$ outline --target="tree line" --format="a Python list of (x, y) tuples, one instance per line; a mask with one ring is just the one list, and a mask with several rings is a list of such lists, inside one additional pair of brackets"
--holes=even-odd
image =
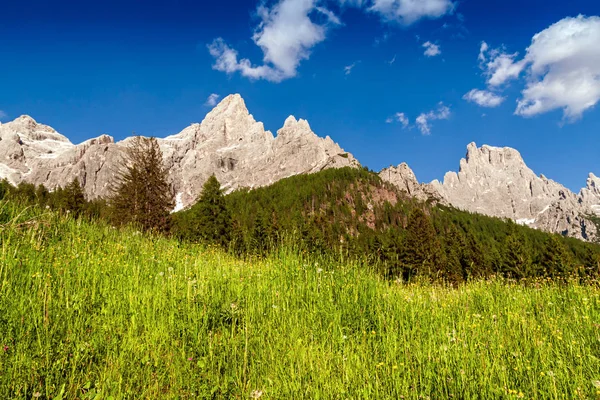
[(199, 243), (221, 247), (239, 256), (264, 256), (282, 246), (291, 246), (300, 252), (326, 255), (340, 260), (357, 259), (377, 266), (388, 279), (409, 280), (419, 278), (456, 283), (499, 275), (512, 279), (539, 278), (563, 279), (572, 277), (595, 278), (600, 274), (600, 246), (539, 231), (504, 220), (414, 200), (367, 169), (330, 169), (314, 174), (296, 176), (281, 180), (270, 186), (252, 190), (242, 189), (225, 196), (216, 177), (212, 176), (205, 183), (197, 201), (186, 210), (172, 214), (175, 195), (162, 161), (162, 154), (156, 139), (135, 137), (125, 152), (122, 168), (116, 175), (111, 197), (87, 201), (78, 179), (53, 191), (24, 182), (14, 187), (6, 181), (0, 182), (0, 198), (7, 197), (92, 219), (101, 218), (115, 225), (134, 225), (140, 230), (151, 231), (175, 237), (182, 241)]

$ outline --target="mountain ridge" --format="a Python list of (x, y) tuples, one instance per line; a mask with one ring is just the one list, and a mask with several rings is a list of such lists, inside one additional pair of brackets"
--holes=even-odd
[[(274, 136), (261, 121), (256, 121), (239, 94), (233, 94), (226, 97), (208, 113), (200, 123), (193, 123), (178, 133), (157, 139), (163, 152), (164, 162), (176, 192), (177, 211), (194, 203), (205, 181), (214, 173), (227, 193), (243, 187), (253, 188), (265, 186), (292, 175), (316, 172), (327, 168), (362, 167), (352, 154), (345, 151), (328, 136), (320, 137), (313, 132), (308, 121), (289, 116)], [(379, 171), (379, 177), (421, 201), (429, 201), (487, 215), (506, 218), (543, 230), (591, 241), (598, 240), (598, 229), (588, 216), (600, 214), (600, 178), (591, 172), (580, 193), (574, 193), (559, 183), (532, 172), (516, 149), (486, 145), (479, 147), (473, 142), (468, 145), (465, 157), (460, 160), (458, 172), (448, 171), (442, 181), (419, 182), (414, 172), (405, 162)], [(22, 181), (44, 185), (52, 189), (78, 178), (89, 198), (102, 197), (110, 194), (111, 184), (124, 160), (123, 150), (131, 138), (116, 142), (110, 135), (103, 135), (75, 144), (51, 127), (37, 122), (24, 114), (11, 122), (0, 124), (0, 179), (6, 178), (15, 185)]]

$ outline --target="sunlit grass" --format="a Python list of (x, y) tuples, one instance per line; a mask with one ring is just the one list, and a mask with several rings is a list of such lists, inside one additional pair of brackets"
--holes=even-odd
[(218, 250), (179, 244), (173, 240), (142, 235), (132, 230), (121, 231), (102, 224), (93, 224), (0, 202), (0, 398), (195, 398), (270, 398), (279, 399), (326, 398), (428, 398), (435, 399), (514, 398), (597, 398), (600, 385), (600, 291), (593, 285), (539, 283), (535, 286), (510, 285), (502, 281), (476, 282), (454, 289), (425, 285), (403, 285), (385, 281), (367, 267), (350, 262), (336, 266), (324, 259), (302, 258), (285, 249), (263, 261), (240, 261)]

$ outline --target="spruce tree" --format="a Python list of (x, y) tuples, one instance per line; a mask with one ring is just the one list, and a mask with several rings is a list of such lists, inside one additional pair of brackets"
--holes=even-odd
[(548, 277), (555, 278), (565, 278), (574, 271), (573, 256), (559, 236), (555, 235), (549, 235), (545, 240), (540, 259), (540, 268)]
[(430, 218), (419, 208), (415, 208), (408, 217), (407, 233), (405, 239), (402, 260), (405, 271), (406, 279), (418, 275), (426, 275), (430, 277), (437, 276), (438, 269), (442, 258), (440, 244), (436, 236), (436, 232)]
[(502, 248), (503, 252), (500, 270), (507, 278), (520, 279), (532, 276), (532, 268), (531, 249), (527, 240), (526, 237), (518, 232), (513, 227), (513, 232), (508, 235), (504, 240)]
[(78, 179), (76, 177), (70, 184), (66, 186), (64, 190), (63, 207), (64, 210), (69, 212), (76, 216), (79, 216), (83, 212), (86, 202), (84, 193)]
[(229, 244), (232, 226), (232, 220), (219, 182), (213, 174), (206, 182), (196, 204), (190, 209), (191, 219), (189, 223), (191, 232), (188, 236), (188, 239), (226, 246)]
[(119, 173), (119, 178), (110, 202), (113, 212), (114, 221), (119, 224), (132, 223), (144, 230), (166, 231), (169, 226), (169, 217), (174, 205), (174, 191), (168, 180), (168, 171), (164, 168), (162, 154), (158, 142), (155, 138), (147, 138), (135, 136), (125, 151), (125, 162), (123, 168)]

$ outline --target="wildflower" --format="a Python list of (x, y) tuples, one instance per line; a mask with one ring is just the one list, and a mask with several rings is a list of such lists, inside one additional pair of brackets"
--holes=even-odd
[(189, 361), (193, 361), (193, 357), (188, 357), (187, 361), (188, 360)]
[(7, 345), (3, 345), (3, 351), (6, 352), (9, 350), (9, 346)]
[(263, 391), (261, 390), (254, 390), (251, 394), (251, 398), (253, 399), (257, 399), (261, 397), (263, 395)]
[(597, 388), (598, 389), (600, 389), (600, 380), (593, 380), (592, 382), (593, 386)]
[(317, 274), (318, 272), (319, 274), (323, 272), (323, 269), (322, 268), (318, 268), (317, 270)]

